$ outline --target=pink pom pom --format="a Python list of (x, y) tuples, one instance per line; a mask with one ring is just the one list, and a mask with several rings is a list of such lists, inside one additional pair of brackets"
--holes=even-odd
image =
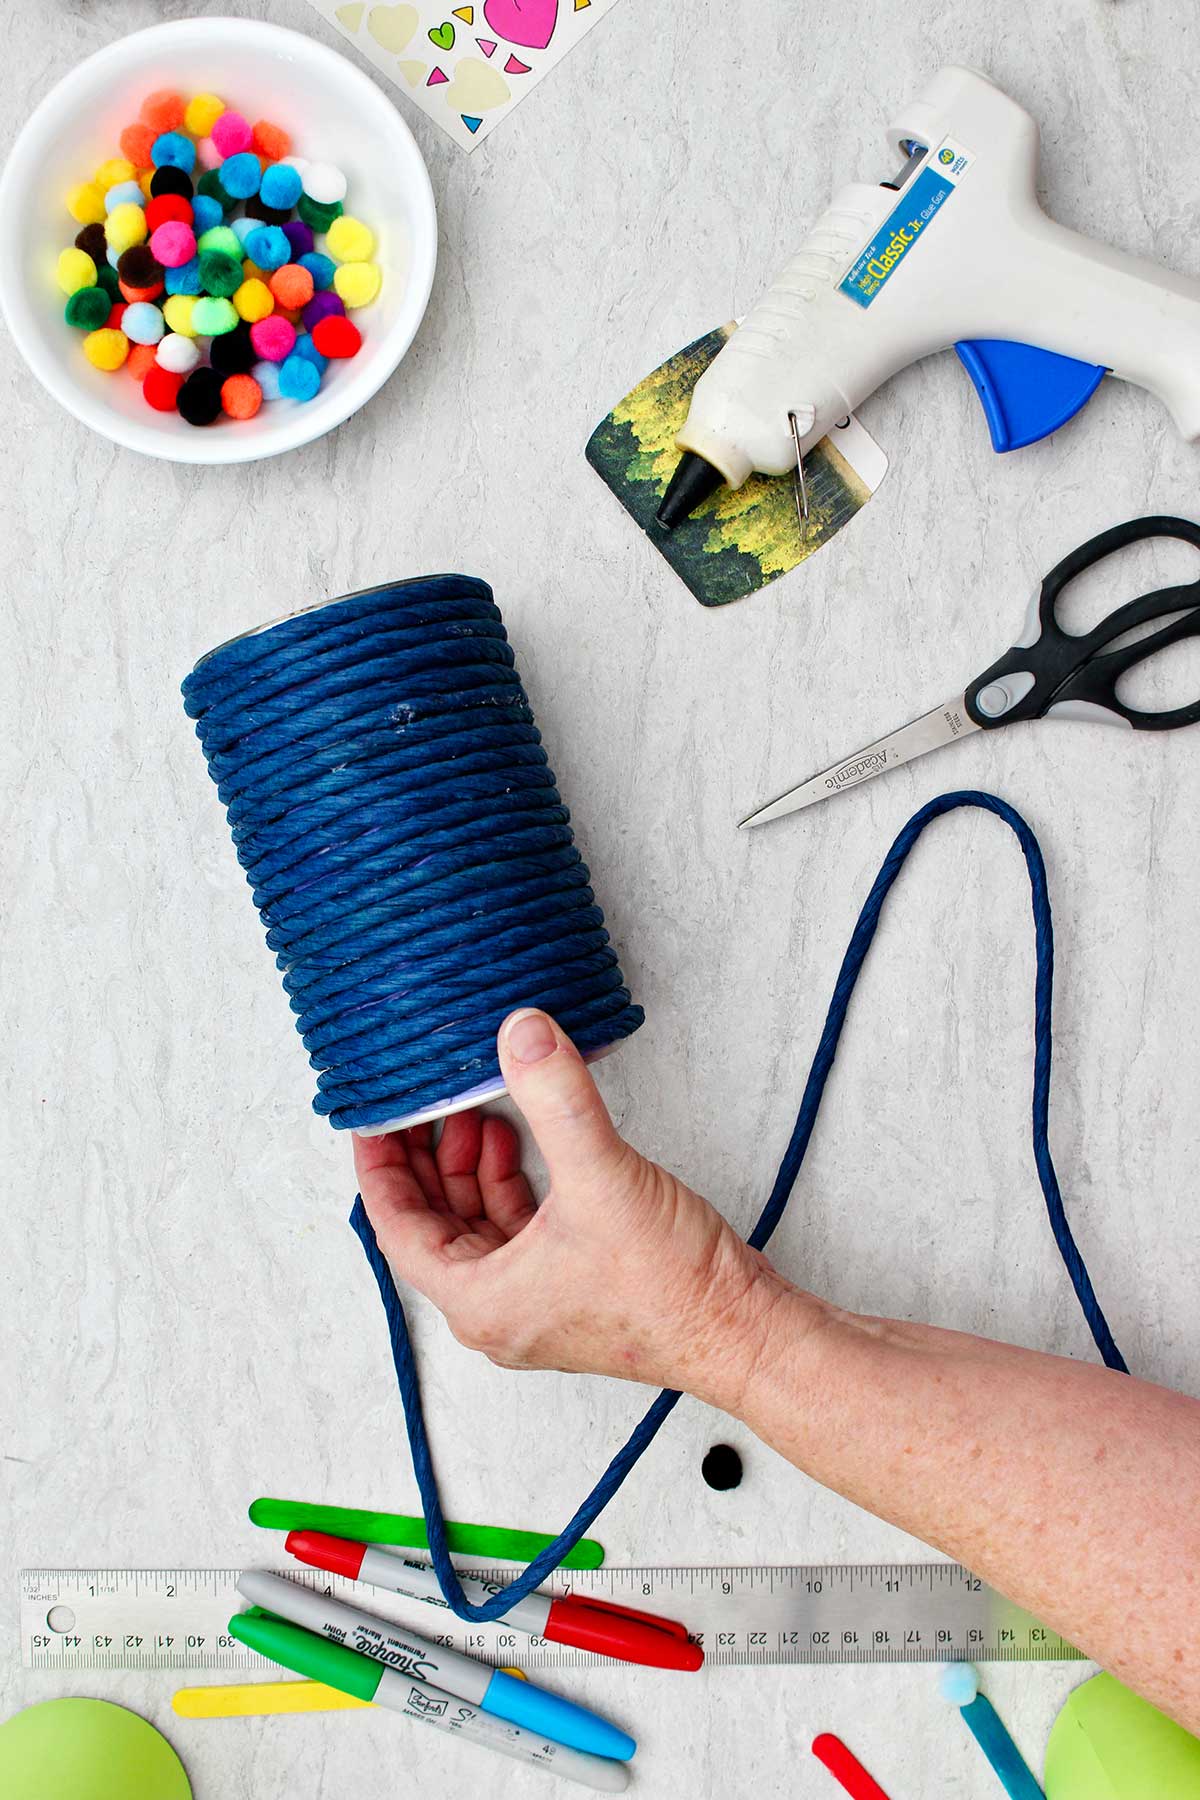
[(250, 328), (250, 337), (253, 348), (262, 360), (277, 363), (283, 362), (292, 350), (296, 339), (295, 329), (287, 320), (276, 314), (253, 323)]
[(201, 170), (207, 171), (218, 168), (222, 158), (211, 136), (197, 140), (196, 149), (197, 163)]
[(251, 126), (241, 113), (226, 110), (214, 123), (211, 134), (213, 142), (223, 159), (250, 149), (253, 135)]
[(164, 268), (178, 268), (189, 262), (196, 253), (196, 241), (191, 226), (181, 221), (173, 220), (162, 223), (152, 234), (149, 242), (151, 253)]

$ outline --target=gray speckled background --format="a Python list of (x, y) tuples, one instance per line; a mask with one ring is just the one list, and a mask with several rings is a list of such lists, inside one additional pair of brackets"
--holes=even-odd
[[(665, 569), (582, 459), (596, 419), (664, 354), (750, 302), (842, 179), (880, 167), (883, 124), (942, 61), (982, 66), (1043, 121), (1045, 201), (1065, 223), (1198, 273), (1200, 46), (1190, 0), (1069, 0), (949, 9), (932, 0), (759, 0), (753, 7), (626, 0), (471, 158), (412, 113), (440, 208), (441, 264), (430, 310), (411, 355), (374, 402), (327, 440), (243, 471), (155, 465), (87, 435), (44, 396), (3, 341), (3, 740), (7, 1175), (0, 1314), (5, 1400), (0, 1436), (0, 1716), (57, 1688), (18, 1666), (15, 1570), (24, 1564), (240, 1564), (264, 1555), (244, 1507), (260, 1491), (400, 1506), (414, 1498), (377, 1302), (344, 1218), (353, 1192), (347, 1147), (309, 1112), (310, 1078), (176, 687), (199, 652), (240, 629), (321, 597), (405, 573), (461, 567), (492, 581), (647, 1027), (600, 1075), (621, 1127), (749, 1225), (780, 1155), (844, 941), (887, 842), (917, 804), (947, 786), (990, 786), (1026, 812), (1045, 845), (1059, 928), (1054, 1144), (1075, 1225), (1119, 1341), (1142, 1374), (1194, 1386), (1199, 935), (1194, 740), (1049, 726), (974, 740), (783, 827), (739, 836), (734, 820), (785, 784), (958, 689), (1010, 640), (1034, 578), (1085, 535), (1138, 511), (1196, 509), (1198, 459), (1147, 395), (1107, 382), (1081, 420), (1043, 444), (998, 461), (963, 372), (949, 355), (903, 374), (863, 414), (894, 460), (883, 490), (832, 547), (758, 598), (705, 614)], [(932, 831), (894, 895), (777, 1257), (790, 1274), (840, 1301), (1087, 1356), (1088, 1338), (1048, 1237), (1027, 1143), (1033, 946), (1017, 848), (996, 821), (958, 815)], [(831, 1796), (806, 1746), (817, 1729), (843, 1731), (897, 1800), (986, 1800), (993, 1781), (924, 1669), (718, 1671), (693, 1680), (611, 1670), (589, 1676), (586, 1693), (641, 1735), (637, 1794)], [(734, 1427), (686, 1403), (602, 1522), (612, 1561), (860, 1560), (923, 1550), (810, 1483)], [(645, 1398), (616, 1384), (499, 1372), (459, 1348), (429, 1309), (415, 1308), (429, 1412), (453, 1513), (558, 1527)], [(200, 1726), (171, 1719), (171, 1677), (95, 1675), (77, 1689), (128, 1701), (168, 1728), (203, 1800), (533, 1794), (544, 1778), (379, 1715)], [(5, 8), (0, 23), (3, 137), (80, 54), (186, 7), (115, 0)], [(1071, 1670), (1003, 1667), (987, 1685), (1035, 1765)], [(748, 1468), (739, 1492), (710, 1494), (697, 1468), (715, 1434), (741, 1444)], [(334, 39), (303, 0), (226, 3)]]

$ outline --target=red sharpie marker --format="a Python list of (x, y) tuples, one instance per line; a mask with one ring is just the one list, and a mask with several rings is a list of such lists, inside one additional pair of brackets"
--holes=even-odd
[[(703, 1651), (689, 1640), (684, 1625), (611, 1602), (581, 1597), (552, 1598), (536, 1592), (515, 1604), (503, 1617), (503, 1622), (546, 1640), (641, 1665), (691, 1671), (703, 1665)], [(446, 1607), (436, 1575), (429, 1565), (397, 1555), (386, 1549), (309, 1530), (293, 1530), (286, 1538), (286, 1548), (300, 1562), (410, 1598)], [(462, 1585), (471, 1603), (481, 1603), (498, 1591), (486, 1583), (464, 1577)]]

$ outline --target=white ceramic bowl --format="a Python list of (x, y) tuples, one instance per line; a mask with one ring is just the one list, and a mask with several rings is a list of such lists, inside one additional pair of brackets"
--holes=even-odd
[[(19, 351), (44, 387), (84, 424), (130, 449), (166, 459), (199, 464), (233, 463), (268, 457), (309, 442), (340, 424), (380, 388), (406, 353), (425, 311), (436, 264), (436, 215), (428, 174), (411, 132), (381, 90), (345, 58), (311, 38), (264, 23), (238, 19), (206, 18), (159, 25), (112, 43), (80, 64), (47, 95), (20, 132), (0, 181), (0, 217), (5, 220), (7, 248), (0, 271), (0, 305)], [(214, 92), (252, 119), (270, 118), (291, 132), (296, 154), (336, 163), (348, 177), (347, 208), (375, 230), (384, 281), (378, 299), (355, 315), (365, 341), (355, 358), (330, 363), (317, 396), (306, 404), (282, 400), (265, 404), (251, 422), (218, 421), (201, 429), (149, 408), (129, 373), (95, 371), (82, 354), (82, 334), (63, 320), (64, 297), (55, 280), (56, 257), (80, 229), (65, 208), (66, 191), (118, 151), (118, 136), (149, 92), (165, 87)]]

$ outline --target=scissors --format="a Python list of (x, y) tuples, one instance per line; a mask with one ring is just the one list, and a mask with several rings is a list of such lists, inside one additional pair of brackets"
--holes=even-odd
[[(1105, 531), (1070, 553), (1048, 573), (1032, 598), (1018, 642), (967, 686), (964, 693), (782, 794), (741, 821), (740, 829), (761, 825), (856, 786), (892, 768), (970, 734), (1026, 720), (1052, 718), (1124, 725), (1137, 730), (1166, 730), (1200, 722), (1200, 701), (1168, 710), (1145, 712), (1127, 707), (1116, 694), (1119, 680), (1127, 671), (1169, 645), (1200, 634), (1200, 581), (1158, 589), (1120, 606), (1089, 631), (1077, 635), (1061, 628), (1056, 607), (1063, 589), (1081, 573), (1132, 543), (1158, 538), (1179, 539), (1200, 550), (1200, 525), (1168, 515), (1132, 520)], [(1105, 648), (1150, 621), (1181, 614), (1135, 643)]]

